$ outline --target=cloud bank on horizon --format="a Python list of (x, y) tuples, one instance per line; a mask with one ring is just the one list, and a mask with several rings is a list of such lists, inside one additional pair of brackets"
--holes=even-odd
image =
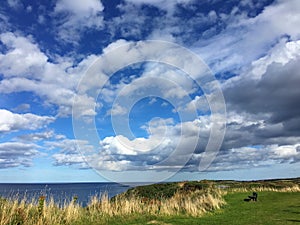
[[(300, 4), (298, 0), (231, 1), (211, 0), (202, 1), (188, 0), (167, 1), (163, 0), (129, 0), (125, 1), (87, 0), (60, 0), (43, 3), (32, 1), (7, 0), (0, 4), (0, 181), (83, 181), (102, 179), (94, 176), (91, 167), (121, 176), (124, 181), (131, 178), (123, 171), (129, 171), (130, 176), (143, 178), (174, 171), (184, 174), (184, 179), (194, 178), (194, 174), (199, 174), (199, 163), (204, 154), (213, 127), (211, 101), (218, 108), (220, 104), (208, 90), (215, 89), (215, 81), (206, 81), (205, 86), (199, 87), (196, 81), (183, 71), (169, 64), (146, 61), (145, 55), (177, 61), (191, 73), (206, 74), (206, 66), (190, 67), (191, 59), (166, 48), (164, 56), (154, 54), (163, 50), (145, 46), (142, 52), (136, 50), (149, 40), (160, 40), (178, 44), (193, 52), (205, 62), (215, 76), (223, 93), (226, 105), (226, 132), (218, 154), (206, 171), (211, 176), (216, 173), (220, 177), (227, 172), (243, 174), (245, 179), (262, 178), (262, 174), (250, 175), (255, 169), (273, 171), (268, 177), (289, 176), (299, 176), (300, 160), (300, 49)], [(80, 118), (87, 124), (79, 131), (83, 134), (76, 140), (71, 123), (73, 118)], [(99, 136), (93, 143), (83, 137), (93, 125)], [(172, 154), (180, 141), (180, 150), (167, 164), (158, 164)], [(96, 61), (97, 63), (89, 79), (81, 80)], [(128, 65), (131, 59), (139, 59), (138, 63)], [(99, 90), (96, 99), (90, 90)], [(121, 46), (131, 46), (121, 51), (116, 51)], [(114, 121), (118, 126), (118, 133), (113, 125)], [(111, 59), (106, 56), (115, 51)], [(76, 99), (76, 109), (72, 106)], [(122, 64), (122, 69), (115, 71)]]

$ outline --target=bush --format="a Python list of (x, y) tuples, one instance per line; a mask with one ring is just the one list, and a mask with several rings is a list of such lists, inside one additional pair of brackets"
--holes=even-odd
[(161, 183), (159, 184), (154, 184), (145, 186), (141, 186), (130, 189), (125, 193), (125, 196), (129, 196), (134, 195), (142, 198), (155, 199), (167, 199), (173, 197), (178, 190), (179, 190), (179, 186), (178, 183)]

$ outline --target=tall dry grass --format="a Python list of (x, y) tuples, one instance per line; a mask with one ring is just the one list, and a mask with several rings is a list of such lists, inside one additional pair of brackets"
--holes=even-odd
[(199, 190), (193, 192), (187, 193), (181, 193), (179, 192), (170, 198), (154, 199), (147, 199), (133, 195), (126, 197), (122, 195), (118, 196), (112, 201), (110, 201), (107, 195), (102, 195), (100, 201), (95, 196), (92, 200), (89, 206), (89, 209), (100, 213), (105, 215), (112, 216), (118, 216), (134, 214), (164, 215), (177, 215), (182, 214), (194, 216), (198, 216), (208, 211), (220, 208), (225, 202), (222, 197), (224, 193), (220, 190), (216, 189), (212, 189), (204, 192)]
[(54, 202), (53, 198), (48, 201), (41, 199), (29, 202), (25, 200), (19, 201), (16, 199), (0, 199), (0, 225), (19, 224), (33, 225), (72, 224), (77, 223), (84, 224), (84, 221), (94, 222), (98, 224), (106, 221), (116, 216), (125, 217), (132, 215), (177, 215), (181, 214), (195, 216), (199, 216), (206, 212), (219, 208), (225, 203), (222, 197), (222, 190), (197, 191), (188, 193), (176, 193), (173, 197), (166, 199), (145, 199), (134, 195), (130, 196), (120, 195), (111, 200), (106, 192), (100, 196), (94, 196), (87, 207), (82, 207), (73, 201), (63, 204), (58, 204)]
[(254, 187), (236, 188), (231, 188), (227, 189), (227, 192), (250, 192), (254, 191), (259, 192), (267, 191), (274, 192), (300, 192), (300, 186), (298, 185), (292, 185), (294, 186), (286, 187), (277, 188), (271, 187)]
[(35, 200), (29, 202), (25, 199), (20, 201), (17, 199), (0, 199), (0, 225), (16, 224), (37, 225), (42, 225), (65, 224), (72, 224), (72, 222), (80, 217), (82, 208), (78, 204), (74, 204), (73, 202), (68, 203), (62, 206), (60, 206), (54, 202), (52, 197), (48, 202), (44, 201), (42, 203)]

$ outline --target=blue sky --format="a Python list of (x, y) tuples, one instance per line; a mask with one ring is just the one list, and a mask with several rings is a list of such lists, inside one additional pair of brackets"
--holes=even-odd
[(296, 0), (253, 0), (231, 1), (211, 0), (200, 1), (192, 0), (129, 0), (125, 1), (75, 0), (37, 1), (5, 0), (0, 3), (0, 182), (24, 182), (149, 181), (201, 179), (258, 179), (284, 177), (298, 177), (300, 169), (300, 78), (299, 74), (300, 68), (300, 2)]

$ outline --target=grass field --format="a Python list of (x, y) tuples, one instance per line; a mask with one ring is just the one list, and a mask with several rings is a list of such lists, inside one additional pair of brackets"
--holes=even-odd
[(137, 215), (134, 217), (122, 218), (115, 218), (108, 222), (115, 224), (159, 224), (163, 225), (170, 224), (187, 224), (219, 225), (276, 225), (274, 224), (286, 225), (290, 224), (293, 225), (300, 224), (300, 192), (263, 192), (259, 193), (259, 198), (257, 202), (244, 202), (243, 200), (247, 195), (249, 193), (241, 192), (227, 194), (225, 197), (227, 204), (221, 209), (203, 216), (199, 218), (195, 218), (188, 216), (155, 217), (155, 216), (150, 217)]
[[(88, 207), (84, 208), (77, 204), (75, 199), (63, 206), (59, 206), (53, 201), (46, 202), (45, 198), (42, 196), (35, 202), (28, 203), (11, 199), (0, 199), (0, 225), (11, 225), (16, 224), (20, 225), (49, 224), (91, 225), (104, 224), (159, 224), (163, 225), (172, 224), (211, 224), (246, 225), (259, 224), (263, 225), (274, 224), (300, 224), (300, 196), (299, 179), (283, 180), (242, 182), (232, 181), (192, 181), (173, 183), (156, 184), (152, 185), (133, 188), (124, 193), (119, 195), (111, 200), (105, 195), (100, 198), (95, 197), (91, 201)], [(258, 191), (258, 202), (245, 202), (244, 199), (251, 195), (253, 190)]]

